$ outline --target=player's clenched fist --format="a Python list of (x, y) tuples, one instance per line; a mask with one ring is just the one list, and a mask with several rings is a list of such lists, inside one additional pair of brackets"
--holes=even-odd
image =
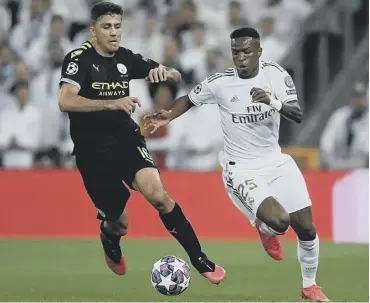
[(167, 74), (165, 66), (164, 66), (160, 64), (157, 68), (151, 69), (147, 78), (151, 83), (157, 83), (167, 81)]
[(141, 108), (141, 104), (138, 98), (134, 97), (123, 97), (125, 98), (117, 99), (114, 103), (113, 110), (122, 110), (130, 114), (131, 113), (135, 112), (136, 105), (140, 106)]
[(263, 103), (269, 105), (271, 101), (269, 93), (260, 88), (255, 88), (254, 86), (250, 92), (250, 93), (252, 97), (252, 102), (256, 102)]
[(156, 109), (152, 114), (146, 115), (144, 117), (144, 127), (145, 129), (152, 128), (151, 132), (150, 133), (152, 134), (161, 127), (165, 126), (169, 124), (171, 120), (170, 119), (171, 111), (167, 111), (162, 109)]
[(176, 69), (167, 67), (161, 64), (160, 64), (157, 68), (151, 69), (148, 76), (144, 79), (152, 83), (156, 83), (168, 81), (172, 81), (178, 84), (181, 80), (181, 75)]

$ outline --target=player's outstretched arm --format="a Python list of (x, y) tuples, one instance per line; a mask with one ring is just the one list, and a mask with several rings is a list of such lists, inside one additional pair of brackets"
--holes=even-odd
[(171, 121), (175, 119), (180, 116), (186, 112), (192, 107), (194, 106), (194, 104), (190, 99), (188, 95), (184, 95), (175, 100), (170, 110), (171, 113), (170, 120)]
[(190, 99), (188, 95), (183, 95), (185, 96), (180, 97), (174, 101), (174, 103), (171, 108), (167, 111), (162, 109), (157, 109), (151, 114), (144, 116), (144, 128), (146, 129), (151, 128), (151, 134), (161, 127), (168, 125), (170, 122), (183, 114), (195, 105)]
[(128, 113), (134, 112), (137, 105), (141, 106), (140, 102), (137, 98), (133, 97), (127, 97), (115, 100), (94, 100), (82, 97), (78, 95), (79, 89), (74, 85), (67, 83), (63, 83), (60, 91), (59, 100), (59, 107), (62, 112), (89, 112), (111, 110), (122, 110)]
[(250, 93), (252, 96), (252, 101), (262, 103), (269, 105), (276, 110), (285, 118), (289, 120), (293, 121), (297, 123), (301, 123), (303, 119), (303, 113), (301, 109), (297, 100), (293, 100), (285, 102), (281, 102), (281, 101), (274, 98), (267, 92), (259, 88), (253, 88)]

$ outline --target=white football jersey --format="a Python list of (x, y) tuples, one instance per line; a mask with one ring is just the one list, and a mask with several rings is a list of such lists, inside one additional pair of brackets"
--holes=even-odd
[(238, 77), (236, 68), (231, 68), (222, 73), (218, 73), (208, 77), (200, 84), (195, 87), (188, 95), (190, 99), (196, 106), (200, 106), (204, 104), (218, 104), (221, 117), (222, 128), (224, 135), (224, 148), (223, 153), (228, 161), (246, 162), (246, 165), (252, 169), (257, 169), (274, 164), (287, 158), (282, 157), (281, 149), (278, 143), (280, 120), (280, 114), (270, 106), (262, 103), (252, 103), (252, 98), (250, 92), (254, 87), (263, 89), (282, 102), (297, 100), (297, 96), (295, 86), (293, 81), (289, 74), (279, 65), (272, 62), (265, 62), (260, 60), (260, 66), (258, 75), (250, 79), (243, 79)]

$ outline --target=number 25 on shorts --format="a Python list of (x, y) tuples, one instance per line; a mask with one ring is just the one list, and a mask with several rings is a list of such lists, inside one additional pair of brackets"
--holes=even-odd
[(240, 196), (243, 200), (245, 202), (251, 203), (252, 199), (253, 201), (254, 199), (250, 197), (248, 199), (249, 193), (249, 192), (258, 187), (254, 180), (252, 179), (247, 179), (249, 180), (245, 180), (244, 184), (242, 183), (238, 186), (237, 190)]
[(249, 186), (249, 190), (252, 190), (258, 187), (254, 180), (252, 179), (248, 179), (250, 180), (245, 180), (246, 187), (247, 186)]
[(147, 149), (144, 147), (137, 146), (137, 148), (141, 155), (144, 159), (150, 162), (153, 162), (153, 160)]

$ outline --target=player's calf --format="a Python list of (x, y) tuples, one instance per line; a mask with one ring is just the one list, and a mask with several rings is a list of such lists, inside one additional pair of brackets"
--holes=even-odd
[(143, 192), (144, 197), (149, 201), (154, 208), (161, 214), (169, 213), (173, 210), (175, 206), (175, 202), (170, 198), (163, 187), (163, 186), (157, 184), (152, 184), (149, 189)]
[(157, 170), (153, 168), (145, 168), (137, 172), (133, 186), (138, 189), (151, 204), (158, 210), (160, 218), (168, 231), (182, 246), (187, 253), (193, 266), (205, 277), (213, 284), (217, 284), (224, 280), (226, 276), (224, 269), (218, 266), (207, 258), (207, 257), (202, 251), (201, 246), (191, 224), (187, 219), (180, 206), (171, 199), (165, 190), (159, 177), (159, 174)]
[(168, 213), (174, 209), (175, 203), (168, 195), (164, 188), (162, 183), (159, 177), (158, 171), (154, 168), (151, 167), (142, 169), (137, 173), (134, 181), (133, 182), (133, 186), (137, 191), (141, 193), (152, 206), (157, 209), (160, 214), (164, 213)]
[(272, 197), (268, 197), (258, 207), (256, 216), (258, 217), (257, 229), (259, 233), (263, 247), (270, 257), (276, 260), (282, 260), (284, 257), (284, 250), (277, 236), (281, 235), (286, 233), (289, 227), (290, 222), (289, 215), (278, 201)]
[(299, 240), (302, 241), (311, 241), (315, 240), (317, 236), (316, 229), (313, 223), (312, 216), (311, 207), (307, 207), (295, 212), (294, 212), (290, 214), (290, 224), (293, 229), (296, 233)]
[(320, 244), (318, 235), (312, 221), (312, 216), (311, 207), (307, 207), (296, 212), (290, 214), (292, 228), (296, 232), (298, 239), (298, 259), (300, 264), (302, 276), (302, 295), (314, 301), (323, 299), (327, 298), (322, 293), (321, 289), (316, 284), (316, 277), (319, 261), (319, 248)]

